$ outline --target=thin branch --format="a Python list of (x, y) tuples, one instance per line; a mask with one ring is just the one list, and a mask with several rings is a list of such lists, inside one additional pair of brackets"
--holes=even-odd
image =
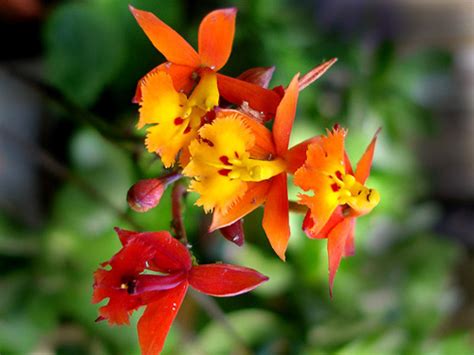
[(79, 106), (67, 97), (59, 90), (53, 86), (34, 77), (12, 66), (7, 66), (7, 72), (22, 81), (35, 90), (42, 96), (55, 104), (69, 114), (66, 117), (90, 126), (97, 130), (102, 136), (116, 145), (118, 145), (117, 141), (124, 142), (138, 143), (143, 141), (143, 137), (132, 134), (125, 133), (117, 129), (116, 127), (106, 123), (107, 121), (104, 119)]
[(308, 207), (300, 204), (295, 201), (291, 201), (290, 199), (289, 204), (289, 210), (292, 212), (304, 214), (306, 214), (308, 210)]
[(75, 175), (66, 167), (53, 158), (50, 154), (40, 147), (25, 140), (3, 126), (0, 126), (0, 134), (13, 141), (26, 152), (28, 156), (36, 162), (43, 168), (50, 173), (65, 181), (69, 181), (78, 187), (91, 197), (111, 209), (122, 219), (135, 228), (139, 229), (138, 224), (128, 215), (104, 196), (103, 194), (92, 185), (80, 177)]
[(198, 292), (194, 290), (190, 289), (189, 294), (206, 312), (210, 317), (219, 323), (239, 346), (239, 354), (251, 354), (250, 350), (243, 339), (237, 332), (224, 313), (214, 298)]
[(184, 224), (183, 218), (182, 203), (185, 196), (187, 192), (186, 187), (177, 180), (173, 185), (171, 198), (172, 206), (172, 221), (171, 225), (174, 232), (176, 238), (185, 245), (189, 244), (188, 243), (187, 236)]

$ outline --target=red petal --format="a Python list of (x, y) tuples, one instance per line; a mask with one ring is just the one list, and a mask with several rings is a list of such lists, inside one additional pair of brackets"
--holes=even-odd
[(362, 184), (364, 184), (368, 177), (369, 176), (373, 158), (377, 137), (381, 129), (379, 128), (376, 132), (371, 142), (362, 156), (357, 165), (355, 175), (356, 180)]
[(267, 116), (274, 116), (278, 105), (280, 101), (280, 98), (278, 94), (271, 90), (266, 89), (254, 84), (241, 80), (229, 77), (218, 73), (217, 75), (219, 92), (223, 98), (236, 105), (242, 105), (243, 102), (247, 102), (251, 108), (257, 111), (262, 112)]
[(217, 71), (223, 67), (227, 61), (231, 53), (235, 29), (235, 19), (237, 12), (237, 8), (229, 8), (227, 9), (216, 10), (208, 14), (202, 21), (199, 28), (198, 40), (199, 50), (199, 54), (201, 58), (202, 64), (216, 71)]
[(307, 214), (303, 223), (303, 229), (309, 238), (316, 239), (323, 239), (328, 238), (328, 233), (332, 231), (335, 226), (343, 221), (345, 217), (344, 218), (342, 207), (338, 206), (334, 211), (327, 222), (324, 226), (318, 233), (314, 233), (312, 229), (314, 222), (311, 216), (311, 211), (309, 210)]
[(106, 270), (99, 268), (94, 274), (94, 281), (92, 302), (97, 303), (106, 298), (109, 298), (108, 303), (99, 309), (100, 316), (108, 320), (109, 324), (128, 324), (130, 314), (139, 307), (147, 302), (139, 296), (129, 294), (126, 289), (121, 289), (122, 284), (128, 280), (134, 280), (146, 267), (146, 262), (153, 258), (155, 254), (155, 250), (148, 244), (138, 240), (136, 236), (131, 235), (125, 246), (106, 263), (102, 266), (109, 265), (111, 270)]
[(262, 223), (263, 227), (273, 249), (282, 260), (285, 260), (285, 254), (290, 236), (289, 219), (289, 206), (287, 188), (287, 177), (285, 172), (272, 178), (272, 184), (265, 204), (264, 215)]
[(155, 251), (155, 257), (149, 261), (149, 269), (166, 273), (171, 273), (190, 269), (192, 265), (191, 257), (187, 248), (176, 239), (171, 236), (169, 232), (164, 231), (162, 232), (145, 232), (137, 235), (134, 237), (152, 246)]
[(167, 25), (153, 14), (149, 12), (136, 9), (129, 4), (129, 8), (140, 26), (155, 47), (159, 51), (164, 55), (167, 60), (173, 63), (194, 67), (198, 67), (201, 63), (198, 53), (191, 47), (189, 43), (180, 36), (177, 32)]
[(302, 77), (301, 78), (298, 83), (299, 88), (300, 92), (302, 90), (311, 84), (323, 75), (337, 60), (337, 58), (334, 58), (314, 68)]
[(335, 275), (339, 266), (340, 262), (345, 250), (346, 241), (350, 233), (353, 222), (353, 218), (346, 218), (340, 223), (329, 233), (328, 240), (327, 248), (328, 252), (329, 268), (329, 277), (330, 293), (332, 297), (332, 292)]
[(145, 212), (157, 206), (159, 203), (164, 192), (169, 184), (181, 178), (181, 174), (174, 173), (169, 175), (158, 178), (147, 179), (141, 180), (134, 184), (129, 190), (127, 194), (127, 202), (132, 209), (138, 212)]
[(295, 117), (298, 97), (298, 74), (295, 75), (286, 91), (284, 96), (279, 105), (277, 110), (273, 127), (273, 133), (277, 154), (281, 156), (285, 155), (288, 149), (288, 147), (291, 131)]
[(252, 269), (233, 265), (223, 264), (209, 264), (205, 265), (194, 266), (189, 275), (189, 282), (191, 286), (201, 292), (212, 296), (221, 297), (226, 297), (238, 295), (252, 290), (269, 279), (265, 276)]
[(162, 291), (171, 289), (176, 287), (183, 282), (187, 280), (187, 272), (177, 272), (177, 273), (165, 275), (149, 274), (145, 274), (139, 275), (136, 279), (133, 290), (131, 293), (135, 295), (143, 295), (146, 293), (150, 294), (150, 292)]
[(273, 74), (275, 70), (275, 66), (270, 67), (258, 67), (249, 69), (238, 76), (237, 79), (252, 83), (264, 88), (268, 88), (270, 82), (272, 78)]
[(321, 140), (321, 136), (317, 136), (306, 140), (293, 147), (287, 152), (285, 156), (285, 160), (287, 164), (287, 172), (293, 174), (303, 165), (307, 158), (306, 153), (307, 149), (310, 144)]
[(219, 230), (224, 237), (228, 240), (234, 243), (239, 246), (242, 246), (244, 242), (245, 237), (244, 236), (243, 221), (244, 220), (240, 219), (239, 220), (228, 226), (224, 227)]
[(213, 218), (211, 226), (209, 228), (209, 233), (229, 225), (244, 217), (246, 215), (264, 203), (270, 186), (270, 181), (261, 181), (263, 182), (252, 183), (248, 183), (248, 189), (242, 198), (235, 204), (226, 211), (226, 213), (223, 213), (216, 209), (213, 214)]
[(122, 245), (124, 245), (128, 243), (131, 239), (131, 237), (133, 237), (140, 233), (140, 232), (125, 230), (118, 227), (114, 227), (114, 229), (118, 236)]
[(189, 93), (193, 87), (196, 82), (193, 78), (193, 73), (196, 69), (196, 68), (183, 65), (174, 64), (169, 62), (165, 62), (156, 67), (149, 72), (143, 77), (139, 80), (137, 85), (135, 95), (132, 100), (133, 103), (140, 103), (142, 94), (141, 90), (141, 86), (148, 76), (152, 75), (158, 71), (163, 71), (167, 73), (171, 76), (175, 90), (178, 92), (182, 92)]
[(165, 340), (173, 321), (175, 318), (181, 305), (187, 290), (188, 282), (184, 282), (175, 288), (160, 292), (153, 303), (149, 304), (138, 323), (138, 334), (142, 355), (154, 355), (159, 354), (162, 350)]

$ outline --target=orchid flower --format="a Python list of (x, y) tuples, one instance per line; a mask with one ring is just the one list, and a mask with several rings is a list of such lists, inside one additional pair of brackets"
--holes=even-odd
[(314, 195), (301, 194), (298, 201), (309, 208), (302, 227), (309, 238), (328, 238), (329, 275), (330, 291), (332, 293), (334, 278), (342, 257), (354, 255), (354, 234), (356, 218), (369, 213), (380, 202), (380, 196), (376, 189), (369, 188), (364, 185), (369, 175), (377, 137), (377, 132), (357, 165), (354, 173), (344, 147), (346, 131), (336, 126), (327, 136), (318, 137), (307, 145), (306, 161), (295, 173), (294, 183), (305, 191), (312, 191)]
[(286, 158), (290, 135), (295, 115), (298, 96), (298, 74), (291, 82), (277, 109), (272, 132), (251, 117), (239, 111), (222, 109), (217, 111), (215, 120), (199, 129), (199, 138), (190, 144), (190, 163), (183, 169), (183, 174), (193, 179), (189, 190), (197, 192), (200, 196), (196, 204), (203, 207), (206, 212), (213, 212), (213, 219), (210, 229), (212, 231), (231, 225), (261, 205), (265, 203), (263, 226), (272, 247), (280, 258), (284, 259), (290, 233), (288, 212), (289, 208), (287, 192), (287, 165)]
[(226, 297), (238, 295), (252, 290), (269, 279), (254, 270), (234, 265), (222, 264), (193, 265), (191, 256), (187, 248), (167, 232), (147, 232), (141, 233), (115, 228), (122, 244), (122, 249), (94, 273), (94, 283), (93, 302), (97, 303), (108, 298), (108, 303), (100, 308), (98, 321), (106, 320), (111, 324), (129, 324), (129, 317), (134, 311), (143, 306), (146, 308), (138, 323), (138, 334), (142, 354), (153, 355), (161, 352), (168, 332), (176, 316), (189, 286), (205, 294), (218, 297)]
[(134, 101), (141, 106), (138, 128), (142, 128), (145, 124), (153, 124), (148, 130), (146, 142), (147, 149), (160, 155), (166, 168), (172, 166), (175, 162), (177, 153), (194, 139), (201, 124), (201, 118), (218, 105), (220, 95), (230, 102), (237, 104), (247, 102), (253, 109), (270, 114), (274, 113), (280, 99), (277, 93), (245, 81), (228, 77), (217, 73), (226, 63), (231, 52), (235, 29), (235, 19), (237, 10), (233, 8), (217, 10), (210, 13), (203, 19), (199, 28), (198, 40), (199, 52), (195, 51), (181, 36), (152, 13), (136, 9), (130, 6), (130, 10), (155, 47), (166, 57), (167, 61), (154, 69), (139, 81)]

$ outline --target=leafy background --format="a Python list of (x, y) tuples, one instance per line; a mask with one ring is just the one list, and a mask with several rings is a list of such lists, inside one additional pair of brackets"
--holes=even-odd
[[(201, 262), (221, 260), (256, 268), (272, 280), (247, 296), (216, 300), (239, 337), (234, 336), (188, 296), (166, 343), (165, 354), (291, 353), (296, 354), (338, 353), (343, 354), (472, 354), (472, 327), (458, 325), (454, 317), (471, 301), (462, 280), (466, 270), (470, 250), (439, 228), (445, 216), (442, 203), (435, 198), (428, 171), (420, 163), (419, 144), (422, 139), (435, 139), (440, 134), (432, 109), (419, 97), (429, 78), (449, 76), (452, 62), (449, 52), (431, 49), (402, 52), (386, 27), (356, 24), (349, 28), (322, 20), (317, 14), (325, 2), (245, 0), (222, 1), (133, 0), (134, 7), (154, 12), (195, 45), (199, 20), (211, 9), (233, 5), (239, 10), (233, 55), (223, 72), (234, 76), (253, 66), (277, 66), (273, 85), (286, 85), (295, 72), (305, 72), (326, 59), (338, 57), (339, 61), (324, 77), (301, 93), (292, 143), (296, 143), (338, 122), (349, 127), (348, 151), (355, 162), (379, 126), (383, 127), (369, 184), (379, 190), (383, 199), (374, 212), (358, 221), (356, 255), (343, 261), (337, 275), (332, 300), (328, 295), (326, 241), (311, 241), (300, 232), (302, 216), (291, 215), (292, 236), (285, 265), (273, 254), (260, 226), (261, 210), (245, 219), (246, 243), (242, 249), (205, 230), (210, 218), (193, 205), (196, 195), (188, 195), (185, 219), (193, 253)], [(110, 327), (104, 323), (94, 323), (98, 306), (90, 303), (93, 271), (120, 248), (112, 227), (158, 230), (170, 228), (169, 190), (159, 207), (143, 215), (130, 211), (124, 198), (129, 187), (140, 178), (158, 176), (162, 170), (159, 160), (147, 153), (134, 137), (138, 108), (129, 102), (138, 78), (164, 60), (148, 41), (127, 9), (129, 0), (87, 0), (83, 1), (57, 1), (47, 7), (38, 23), (40, 36), (34, 54), (41, 57), (40, 79), (21, 77), (45, 97), (38, 141), (20, 142), (42, 168), (36, 177), (39, 188), (40, 223), (28, 223), (8, 209), (0, 215), (0, 354), (50, 353), (61, 354), (138, 354), (135, 326), (139, 313), (134, 315), (131, 327)], [(55, 161), (50, 163), (39, 151)]]

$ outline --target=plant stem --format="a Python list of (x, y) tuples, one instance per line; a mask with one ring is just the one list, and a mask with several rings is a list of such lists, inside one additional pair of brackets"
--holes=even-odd
[(242, 338), (237, 332), (233, 326), (229, 321), (217, 302), (211, 297), (204, 294), (198, 292), (190, 288), (189, 294), (206, 312), (210, 317), (219, 323), (239, 346), (238, 354), (252, 354), (245, 342)]
[(128, 133), (129, 134), (122, 132), (115, 127), (105, 122), (107, 122), (104, 118), (100, 117), (81, 107), (68, 98), (59, 90), (53, 86), (11, 66), (8, 67), (8, 72), (34, 89), (42, 96), (57, 105), (67, 113), (66, 117), (74, 120), (80, 123), (91, 126), (105, 138), (114, 144), (123, 148), (118, 142), (140, 143), (143, 141), (143, 137)]
[(290, 199), (289, 204), (289, 210), (292, 212), (304, 214), (306, 214), (308, 210), (308, 207), (300, 204), (295, 201), (291, 201)]
[(187, 236), (184, 224), (183, 218), (183, 214), (182, 203), (184, 198), (187, 193), (186, 187), (177, 180), (173, 185), (171, 198), (172, 208), (172, 220), (171, 225), (174, 232), (176, 238), (182, 243), (187, 246), (188, 242)]

